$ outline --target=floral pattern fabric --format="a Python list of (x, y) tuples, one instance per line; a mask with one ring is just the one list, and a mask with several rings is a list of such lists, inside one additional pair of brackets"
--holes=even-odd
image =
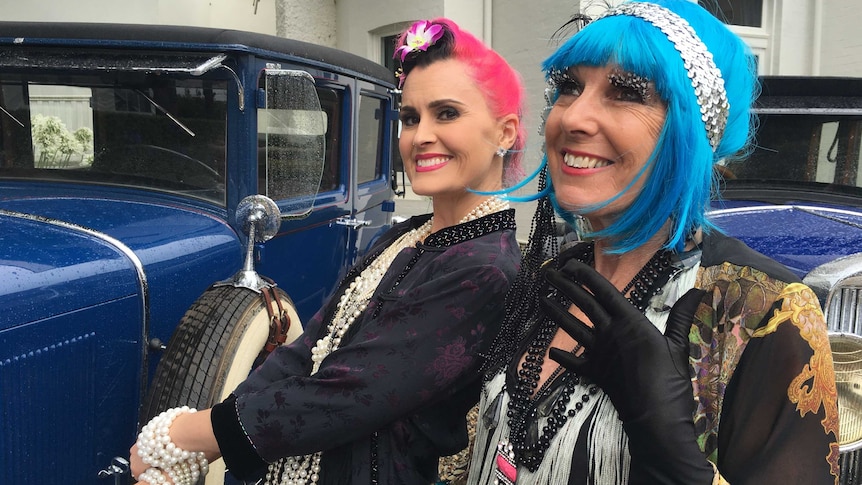
[(786, 483), (838, 484), (838, 425), (837, 394), (831, 353), (825, 321), (816, 295), (784, 268), (745, 247), (738, 241), (720, 235), (707, 238), (702, 264), (695, 286), (709, 290), (697, 313), (691, 336), (696, 406), (695, 423), (701, 448), (730, 484)]
[[(311, 377), (311, 349), (328, 324), (338, 299), (334, 298), (306, 325), (303, 335), (292, 344), (277, 349), (227, 400), (213, 409), (213, 425), (229, 469), (241, 479), (261, 476), (266, 463), (285, 457), (322, 451), (320, 484), (370, 483), (373, 477), (383, 484), (432, 483), (436, 478), (438, 457), (455, 453), (467, 445), (465, 414), (479, 400), (481, 353), (487, 351), (502, 318), (504, 296), (515, 276), (521, 258), (515, 235), (512, 209), (434, 233), (416, 248), (406, 248), (392, 262), (365, 310), (351, 326), (340, 347), (325, 358), (318, 372)], [(368, 252), (371, 256), (349, 273), (335, 295), (339, 295), (368, 262), (400, 235), (428, 219), (425, 215), (395, 226)], [(230, 430), (242, 430), (242, 441)]]

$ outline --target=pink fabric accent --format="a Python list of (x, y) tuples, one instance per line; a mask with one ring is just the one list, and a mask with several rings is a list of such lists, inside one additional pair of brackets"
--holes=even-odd
[(502, 472), (505, 477), (513, 483), (516, 481), (517, 475), (517, 471), (514, 465), (504, 456), (498, 452), (496, 458), (496, 462), (498, 470)]

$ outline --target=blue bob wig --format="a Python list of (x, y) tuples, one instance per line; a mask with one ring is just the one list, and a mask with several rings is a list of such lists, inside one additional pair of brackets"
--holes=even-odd
[[(724, 134), (715, 150), (710, 144), (695, 93), (679, 52), (660, 29), (642, 18), (626, 15), (607, 16), (589, 23), (569, 39), (542, 64), (547, 78), (553, 70), (564, 71), (575, 65), (602, 66), (614, 63), (627, 71), (652, 80), (659, 95), (667, 106), (666, 120), (650, 158), (639, 176), (647, 178), (639, 195), (614, 223), (599, 231), (586, 233), (585, 237), (602, 237), (611, 240), (610, 253), (622, 253), (644, 244), (660, 230), (669, 219), (671, 226), (666, 248), (682, 251), (686, 241), (699, 228), (707, 232), (716, 229), (705, 217), (711, 198), (716, 192), (719, 180), (714, 167), (715, 163), (745, 155), (752, 138), (754, 119), (750, 109), (758, 91), (755, 59), (747, 45), (721, 22), (697, 4), (688, 0), (651, 0), (687, 20), (711, 54), (723, 77), (730, 109)], [(572, 222), (574, 214), (563, 211), (555, 200), (551, 183), (549, 187), (551, 200), (560, 216)], [(577, 215), (587, 214), (605, 205), (617, 196), (600, 204), (578, 210)]]

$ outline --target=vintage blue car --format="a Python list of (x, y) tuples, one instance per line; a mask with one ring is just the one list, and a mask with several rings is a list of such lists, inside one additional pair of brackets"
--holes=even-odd
[(862, 147), (862, 79), (811, 77), (763, 77), (761, 94), (756, 107), (759, 123), (755, 148), (745, 160), (722, 167), (724, 179), (720, 200), (711, 216), (717, 225), (755, 249), (786, 265), (818, 294), (828, 322), (839, 394), (841, 457), (841, 484), (862, 484), (862, 336), (862, 167), (859, 160)]
[(382, 65), (333, 49), (265, 35), (214, 29), (131, 25), (0, 22), (0, 430), (0, 483), (127, 483), (124, 459), (142, 421), (162, 409), (184, 402), (202, 408), (222, 399), (268, 349), (296, 336), (349, 266), (390, 225), (394, 206), (391, 152), (397, 125), (394, 76)]

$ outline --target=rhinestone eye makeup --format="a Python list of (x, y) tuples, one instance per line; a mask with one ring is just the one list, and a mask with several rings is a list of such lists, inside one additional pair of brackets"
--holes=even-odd
[(564, 92), (568, 92), (579, 88), (577, 81), (573, 78), (567, 70), (552, 68), (547, 75), (547, 82), (545, 93), (545, 100), (548, 106), (553, 105), (559, 95)]
[(611, 85), (617, 88), (628, 89), (632, 90), (638, 94), (641, 100), (645, 102), (650, 100), (655, 92), (652, 88), (651, 81), (647, 78), (636, 74), (621, 70), (617, 70), (608, 75), (608, 80)]

